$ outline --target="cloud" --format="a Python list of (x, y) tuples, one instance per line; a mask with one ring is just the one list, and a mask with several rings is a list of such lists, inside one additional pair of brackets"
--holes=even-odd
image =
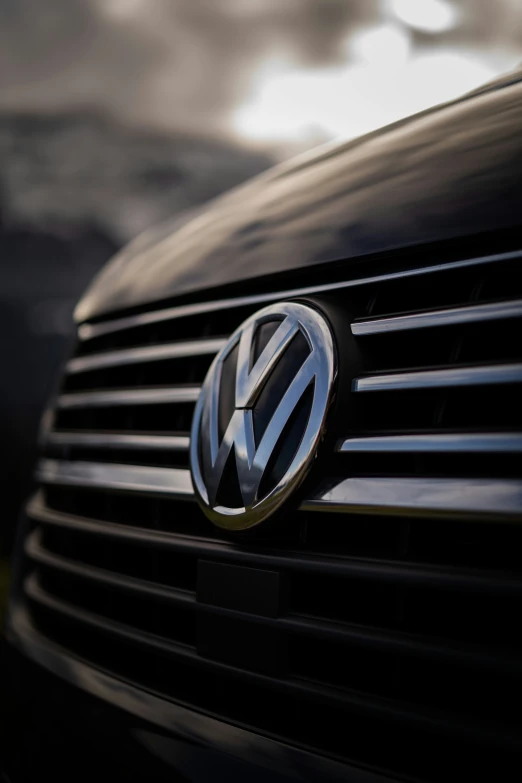
[(0, 0), (0, 108), (53, 110), (81, 106), (98, 106), (126, 121), (178, 129), (205, 129), (212, 132), (226, 131), (229, 115), (237, 104), (247, 98), (253, 75), (260, 62), (275, 52), (285, 52), (302, 65), (334, 63), (339, 55), (339, 46), (349, 30), (376, 17), (379, 0), (276, 0), (96, 0)]
[[(356, 33), (390, 22), (405, 25), (395, 11), (406, 3), (389, 0), (0, 0), (0, 108), (51, 111), (94, 106), (114, 115), (121, 121), (171, 130), (230, 135), (238, 108), (248, 105), (259, 86), (259, 76), (272, 61), (289, 62), (294, 73), (335, 72), (350, 65), (354, 54), (347, 49), (346, 41)], [(414, 0), (417, 17), (424, 2), (459, 8), (454, 27), (429, 34), (418, 25), (408, 29), (416, 53), (439, 48), (453, 52), (474, 52), (496, 73), (516, 61), (522, 51), (522, 4), (517, 0)]]

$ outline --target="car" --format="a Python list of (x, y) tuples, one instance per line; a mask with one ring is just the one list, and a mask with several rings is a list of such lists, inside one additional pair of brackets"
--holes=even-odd
[(8, 779), (202, 781), (451, 781), (520, 778), (522, 542), (521, 328), (522, 76), (519, 72), (460, 99), (343, 144), (332, 145), (279, 166), (214, 201), (168, 235), (149, 234), (122, 250), (96, 278), (77, 307), (78, 340), (43, 419), (36, 494), (28, 500), (18, 531), (5, 649), (3, 762)]

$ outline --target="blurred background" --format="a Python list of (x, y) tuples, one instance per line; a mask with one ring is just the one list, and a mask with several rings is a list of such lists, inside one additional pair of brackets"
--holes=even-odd
[(73, 337), (72, 314), (75, 302), (98, 269), (122, 245), (147, 228), (175, 218), (283, 159), (334, 139), (348, 139), (457, 96), (515, 67), (522, 59), (522, 0), (0, 0), (0, 354), (1, 358), (0, 411), (2, 506), (0, 529), (0, 583), (6, 580), (6, 563), (20, 502), (29, 490), (38, 424), (44, 403)]

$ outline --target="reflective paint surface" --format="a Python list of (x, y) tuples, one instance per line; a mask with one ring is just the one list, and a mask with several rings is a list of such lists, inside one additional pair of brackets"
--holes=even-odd
[[(136, 242), (123, 249), (97, 277), (76, 310), (77, 319), (83, 321), (117, 310), (255, 278), (260, 274), (271, 275), (345, 259), (347, 276), (352, 262), (367, 255), (522, 225), (519, 172), (522, 168), (520, 129), (522, 122), (521, 82), (471, 97), (410, 118), (360, 138), (280, 166), (212, 202), (203, 212), (171, 235), (148, 243)], [(278, 287), (289, 288), (288, 279)]]

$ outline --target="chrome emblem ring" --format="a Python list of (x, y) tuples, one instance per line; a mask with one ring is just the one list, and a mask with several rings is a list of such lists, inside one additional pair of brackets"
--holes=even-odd
[(318, 311), (304, 304), (290, 302), (268, 306), (247, 319), (234, 333), (212, 363), (202, 387), (193, 418), (190, 451), (191, 474), (197, 499), (206, 514), (216, 526), (231, 530), (244, 530), (255, 526), (272, 514), (298, 487), (309, 469), (324, 431), (325, 420), (331, 400), (336, 371), (334, 342), (328, 322)]

